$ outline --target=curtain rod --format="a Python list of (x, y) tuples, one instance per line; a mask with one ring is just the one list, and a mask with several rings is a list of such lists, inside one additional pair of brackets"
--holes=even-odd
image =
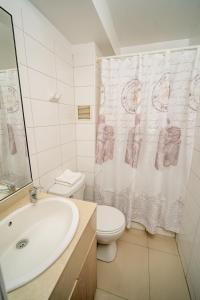
[(193, 46), (181, 47), (177, 48), (165, 49), (160, 50), (148, 51), (138, 52), (125, 54), (109, 56), (105, 56), (99, 57), (96, 59), (97, 62), (102, 60), (103, 59), (116, 59), (126, 57), (138, 56), (146, 54), (152, 54), (161, 53), (161, 54), (165, 52), (173, 52), (187, 50), (191, 50), (200, 48), (200, 45), (197, 45)]

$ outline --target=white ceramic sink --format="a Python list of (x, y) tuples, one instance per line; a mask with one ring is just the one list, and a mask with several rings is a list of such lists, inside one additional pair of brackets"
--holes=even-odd
[(31, 203), (15, 211), (0, 222), (0, 261), (7, 292), (11, 291), (25, 284), (37, 276), (50, 266), (62, 253), (70, 243), (76, 231), (79, 220), (79, 213), (75, 204), (69, 200), (59, 197), (50, 197), (40, 201), (39, 201), (34, 205)]

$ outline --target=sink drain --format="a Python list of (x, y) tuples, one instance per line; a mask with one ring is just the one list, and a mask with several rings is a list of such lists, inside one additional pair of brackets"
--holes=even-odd
[(17, 249), (21, 249), (27, 246), (27, 245), (29, 241), (28, 239), (24, 239), (20, 240), (18, 243), (17, 241), (16, 247)]

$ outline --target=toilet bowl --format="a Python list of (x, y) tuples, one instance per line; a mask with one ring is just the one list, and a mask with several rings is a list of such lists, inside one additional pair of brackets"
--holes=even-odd
[[(97, 205), (97, 229), (96, 233), (98, 245), (97, 248), (97, 259), (107, 262), (111, 262), (115, 258), (117, 251), (117, 246), (116, 241), (122, 234), (125, 228), (125, 218), (122, 212), (114, 207), (102, 205)], [(80, 199), (84, 200), (85, 180), (85, 176), (83, 173), (80, 180), (73, 185), (69, 186), (64, 185), (59, 183), (55, 183), (49, 188), (48, 193), (61, 196), (67, 198), (71, 198)]]
[(96, 234), (98, 243), (97, 252), (97, 258), (102, 261), (109, 262), (113, 261), (116, 255), (117, 251), (117, 247), (116, 240), (123, 234), (125, 227), (125, 218), (122, 212), (115, 208), (110, 206), (101, 205), (97, 205), (97, 230)]

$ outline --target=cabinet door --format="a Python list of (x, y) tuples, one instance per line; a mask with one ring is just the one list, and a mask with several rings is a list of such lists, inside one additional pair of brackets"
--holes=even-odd
[(86, 279), (87, 293), (87, 300), (93, 300), (96, 291), (97, 285), (97, 267), (96, 252), (97, 244), (96, 239), (95, 239), (92, 244), (91, 249), (87, 258), (86, 264), (87, 266), (87, 275)]
[(84, 264), (82, 268), (78, 279), (75, 286), (71, 298), (70, 296), (70, 300), (93, 300), (94, 298), (95, 293), (97, 284), (97, 279), (96, 258), (96, 239), (94, 239), (94, 240), (88, 254)]

